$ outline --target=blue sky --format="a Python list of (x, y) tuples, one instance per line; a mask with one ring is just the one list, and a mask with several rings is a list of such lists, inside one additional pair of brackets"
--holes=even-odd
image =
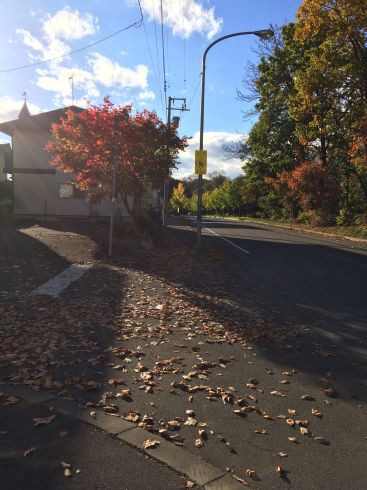
[[(134, 27), (88, 49), (73, 55), (25, 69), (0, 73), (0, 122), (17, 118), (23, 100), (21, 94), (26, 90), (31, 114), (66, 106), (71, 103), (71, 76), (73, 76), (75, 103), (83, 106), (87, 98), (98, 105), (106, 94), (117, 104), (132, 103), (136, 109), (154, 109), (165, 120), (160, 12), (160, 0), (141, 0), (147, 37), (143, 27)], [(192, 136), (188, 150), (181, 157), (181, 164), (175, 176), (184, 176), (193, 173), (193, 152), (198, 146), (201, 58), (206, 46), (216, 38), (233, 32), (266, 29), (271, 24), (282, 25), (293, 20), (301, 0), (162, 0), (167, 88), (167, 96), (186, 97), (190, 110), (183, 115), (179, 131), (183, 135)], [(2, 14), (0, 22), (1, 58), (0, 70), (6, 70), (41, 61), (84, 47), (140, 19), (139, 3), (134, 0), (51, 0), (2, 0)], [(204, 147), (208, 150), (208, 171), (221, 170), (233, 177), (241, 173), (241, 161), (234, 159), (224, 159), (222, 146), (248, 133), (254, 121), (244, 122), (242, 112), (246, 107), (236, 99), (236, 88), (240, 89), (247, 62), (257, 60), (253, 51), (257, 43), (255, 36), (245, 36), (227, 40), (219, 44), (208, 54), (207, 65)], [(0, 133), (0, 142), (7, 138)]]

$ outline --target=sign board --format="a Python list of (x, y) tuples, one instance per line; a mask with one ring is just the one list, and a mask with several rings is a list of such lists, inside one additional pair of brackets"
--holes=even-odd
[(205, 150), (196, 150), (195, 153), (195, 174), (206, 174), (207, 172), (207, 151)]

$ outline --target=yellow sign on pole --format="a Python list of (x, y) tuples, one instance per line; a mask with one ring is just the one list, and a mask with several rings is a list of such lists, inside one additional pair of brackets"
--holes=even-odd
[(207, 172), (207, 151), (205, 150), (196, 150), (195, 153), (195, 174), (206, 174)]

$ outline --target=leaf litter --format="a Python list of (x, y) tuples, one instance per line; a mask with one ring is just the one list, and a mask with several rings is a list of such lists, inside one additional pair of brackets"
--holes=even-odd
[[(244, 393), (240, 386), (219, 386), (212, 378), (237, 362), (235, 356), (221, 355), (214, 359), (205, 356), (205, 345), (237, 345), (247, 352), (254, 351), (251, 343), (257, 340), (269, 340), (287, 344), (305, 332), (304, 326), (276, 325), (263, 319), (253, 303), (253, 319), (250, 323), (237, 308), (222, 302), (221, 285), (216, 293), (194, 292), (168, 285), (162, 298), (156, 302), (154, 294), (162, 285), (152, 288), (152, 278), (145, 273), (122, 270), (131, 277), (131, 288), (117, 311), (106, 307), (97, 310), (94, 298), (62, 299), (50, 299), (45, 309), (40, 309), (39, 300), (28, 296), (19, 298), (17, 308), (6, 313), (8, 328), (0, 332), (0, 367), (12, 366), (12, 371), (8, 379), (10, 383), (23, 383), (34, 389), (47, 389), (65, 397), (75, 399), (86, 406), (90, 404), (103, 409), (108, 415), (122, 417), (179, 445), (185, 444), (186, 431), (206, 426), (207, 422), (188, 409), (181, 416), (167, 419), (124, 407), (134, 399), (134, 390), (139, 386), (144, 396), (149, 397), (156, 391), (166, 391), (168, 396), (187, 392), (189, 402), (194, 403), (193, 393), (211, 402), (221, 402), (224, 411), (228, 408), (241, 417), (260, 417), (272, 424), (277, 419), (266, 408), (266, 397), (259, 378), (251, 377), (243, 385), (255, 394)], [(95, 324), (114, 335), (114, 342), (101, 349)], [(200, 450), (212, 429), (199, 429), (199, 437), (194, 440), (194, 445)], [(151, 351), (165, 345), (172, 345), (171, 355), (157, 355), (153, 362)], [(35, 426), (46, 425), (52, 422), (54, 416), (33, 419)], [(156, 439), (147, 439), (143, 447), (152, 449), (160, 444)], [(236, 451), (224, 436), (216, 436), (230, 451)], [(112, 372), (104, 383), (99, 377), (108, 367)], [(285, 393), (273, 389), (270, 394), (281, 399), (286, 397)], [(217, 306), (209, 315), (205, 308), (208, 301)], [(117, 280), (111, 287), (116, 295), (122, 288)], [(164, 379), (175, 376), (170, 388), (166, 389)], [(73, 372), (75, 366), (87, 366), (77, 376)], [(296, 370), (282, 371), (283, 376), (295, 376)], [(255, 434), (269, 434), (268, 429), (255, 429)], [(156, 409), (153, 400), (147, 399), (151, 409)], [(103, 284), (98, 275), (93, 284)], [(278, 383), (288, 385), (288, 379), (282, 379)], [(9, 404), (19, 402), (10, 396)], [(71, 476), (70, 464), (64, 470)], [(275, 372), (268, 367), (267, 374), (271, 375)], [(188, 364), (188, 351), (193, 360)], [(95, 417), (96, 412), (92, 409), (90, 416)], [(244, 485), (248, 483), (238, 477)], [(135, 340), (140, 343), (133, 346)]]

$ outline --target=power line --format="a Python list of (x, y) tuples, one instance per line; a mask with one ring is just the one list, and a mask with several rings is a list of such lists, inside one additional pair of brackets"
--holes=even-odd
[[(165, 32), (166, 50), (167, 69), (168, 76), (170, 77), (170, 73), (169, 56), (169, 42), (168, 44), (169, 36), (169, 29), (167, 25), (166, 26)], [(167, 0), (165, 0), (165, 9), (167, 13)], [(172, 87), (168, 84), (169, 82), (167, 79), (167, 88), (171, 88)]]
[(17, 67), (9, 69), (1, 70), (0, 69), (0, 73), (5, 73), (32, 67), (36, 66), (69, 56), (88, 49), (105, 41), (133, 27), (140, 28), (143, 21), (143, 16), (141, 7), (140, 0), (138, 0), (139, 7), (141, 15), (141, 18), (137, 21), (95, 42), (81, 48), (74, 50), (68, 52), (61, 55), (37, 62)]
[[(155, 9), (155, 0), (153, 0), (152, 3), (153, 9), (154, 29), (155, 37), (156, 55), (158, 70), (158, 75), (159, 83), (160, 87), (162, 87), (162, 83), (160, 74), (161, 72), (160, 62), (159, 57), (158, 43), (157, 30), (156, 16)], [(163, 112), (164, 114), (164, 110), (163, 108)]]
[(167, 89), (166, 70), (165, 57), (164, 36), (163, 15), (163, 4), (162, 0), (160, 0), (160, 5), (161, 25), (161, 33), (162, 53), (163, 68), (164, 82), (164, 89), (165, 101), (166, 111), (167, 109)]
[(149, 41), (146, 30), (144, 19), (143, 20), (143, 26), (150, 57), (153, 68), (156, 83), (160, 98), (160, 100), (162, 108), (162, 112), (164, 115), (164, 108), (161, 88), (160, 81), (158, 81), (157, 72), (153, 59), (153, 58), (150, 46)]
[(185, 18), (183, 14), (182, 19), (182, 24), (183, 44), (183, 88), (185, 94), (186, 92), (186, 46), (185, 27)]
[(199, 79), (195, 88), (194, 91), (193, 95), (188, 105), (188, 108), (190, 108), (192, 103), (194, 100), (198, 92), (198, 91), (201, 81), (202, 74), (200, 74)]

